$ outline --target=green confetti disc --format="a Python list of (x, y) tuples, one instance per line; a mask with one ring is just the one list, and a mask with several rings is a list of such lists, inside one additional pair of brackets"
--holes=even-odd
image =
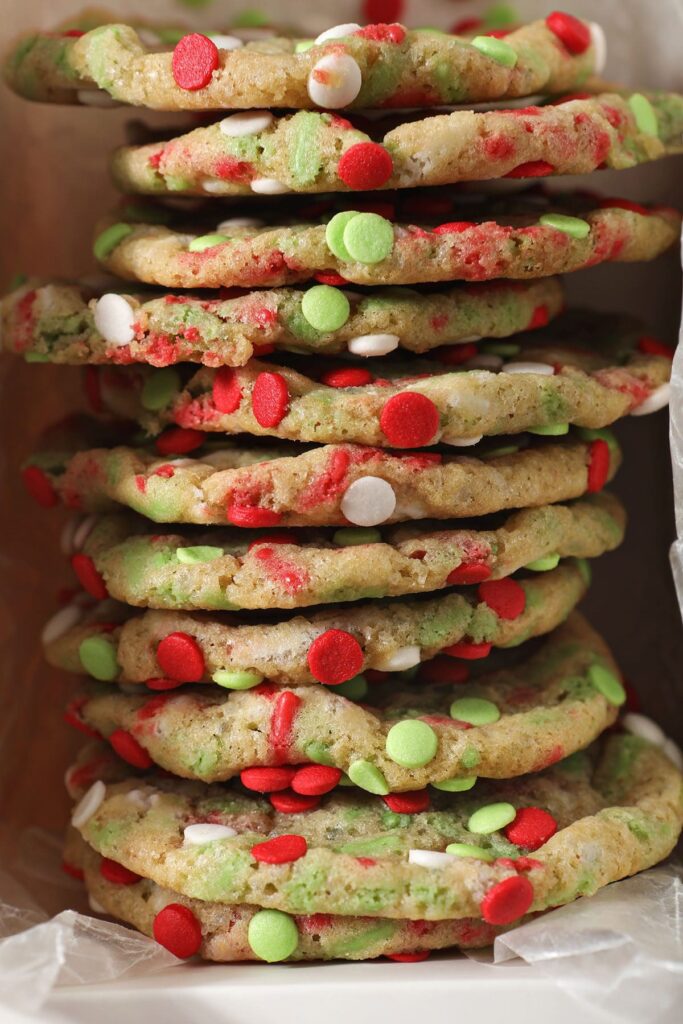
[(471, 815), (466, 826), (470, 832), (483, 835), (488, 835), (503, 828), (512, 822), (516, 816), (516, 811), (512, 804), (505, 802), (484, 805)]
[(589, 680), (596, 690), (602, 694), (608, 702), (616, 706), (622, 705), (626, 699), (626, 694), (624, 688), (615, 675), (603, 666), (599, 664), (594, 664), (589, 668), (588, 673)]
[(339, 259), (348, 262), (352, 260), (351, 256), (344, 243), (344, 233), (347, 226), (351, 220), (359, 215), (359, 211), (343, 211), (333, 216), (326, 226), (326, 231), (325, 236), (327, 245), (331, 252)]
[(629, 98), (628, 103), (635, 118), (638, 129), (645, 134), (659, 137), (659, 129), (657, 117), (654, 108), (648, 99), (642, 93), (635, 93)]
[(486, 354), (498, 355), (502, 357), (508, 357), (518, 355), (522, 349), (519, 344), (508, 342), (495, 342), (485, 342), (480, 345), (480, 351)]
[(612, 455), (620, 453), (619, 445), (613, 432), (606, 428), (579, 428), (578, 433), (582, 440), (589, 441), (598, 440), (604, 440), (607, 444)]
[(583, 578), (586, 586), (590, 586), (592, 581), (592, 568), (588, 559), (582, 558), (577, 558), (575, 561), (576, 566)]
[(145, 381), (141, 394), (140, 400), (144, 408), (150, 411), (157, 411), (166, 407), (174, 395), (181, 389), (181, 379), (177, 370), (171, 367), (166, 367), (152, 373)]
[(45, 363), (50, 361), (49, 355), (45, 353), (35, 352), (29, 352), (24, 353), (24, 359), (26, 363)]
[(300, 40), (295, 43), (295, 53), (301, 53), (305, 52), (310, 49), (315, 45), (315, 41), (312, 39), (307, 39), (303, 40)]
[(343, 244), (352, 259), (365, 264), (374, 264), (380, 262), (390, 255), (394, 242), (394, 230), (392, 224), (386, 219), (375, 213), (359, 213), (348, 221), (343, 233)]
[(464, 843), (451, 843), (446, 848), (446, 853), (456, 856), (468, 858), (474, 858), (489, 862), (493, 862), (496, 859), (490, 851), (478, 846)]
[(472, 41), (471, 45), (498, 64), (512, 69), (517, 64), (518, 56), (515, 50), (501, 39), (489, 36), (477, 36)]
[(500, 711), (494, 703), (486, 699), (474, 697), (465, 697), (454, 701), (450, 708), (450, 714), (452, 718), (475, 726), (481, 726), (494, 723), (500, 719)]
[(407, 768), (414, 768), (423, 766), (432, 761), (436, 754), (438, 747), (438, 737), (434, 730), (426, 722), (417, 719), (401, 721), (392, 727), (386, 737), (386, 754), (396, 763)]
[(350, 304), (345, 294), (338, 288), (327, 285), (317, 285), (308, 289), (303, 296), (301, 306), (302, 314), (309, 324), (317, 330), (325, 332), (337, 331), (348, 319), (350, 314)]
[(334, 543), (340, 546), (353, 546), (373, 543), (377, 543), (381, 541), (381, 535), (380, 531), (374, 528), (342, 528), (336, 531), (333, 536)]
[(561, 436), (566, 435), (569, 431), (569, 423), (557, 423), (559, 424), (554, 424), (538, 426), (532, 428), (528, 428), (528, 432), (540, 436)]
[(265, 909), (257, 912), (250, 921), (248, 928), (248, 941), (251, 949), (257, 957), (269, 963), (279, 962), (285, 960), (294, 953), (298, 945), (299, 935), (295, 920), (289, 915), (279, 910)]
[(96, 258), (101, 261), (105, 259), (120, 243), (125, 238), (133, 231), (133, 227), (129, 224), (120, 222), (110, 226), (98, 236), (93, 245), (93, 251)]
[(176, 549), (176, 556), (179, 562), (186, 564), (193, 564), (209, 562), (223, 556), (225, 550), (221, 547), (204, 545), (197, 545), (199, 546), (180, 547)]
[(229, 241), (229, 237), (223, 234), (213, 233), (195, 238), (188, 244), (188, 251), (195, 253), (202, 252), (208, 249), (222, 244)]
[(91, 676), (100, 681), (112, 681), (118, 677), (120, 667), (117, 661), (115, 643), (107, 636), (99, 634), (84, 638), (79, 647), (79, 655), (82, 666)]
[(367, 695), (368, 689), (368, 684), (366, 678), (360, 674), (334, 687), (334, 692), (350, 700), (361, 700)]
[(590, 224), (586, 221), (580, 218), (558, 213), (549, 213), (541, 216), (539, 222), (542, 226), (550, 227), (560, 231), (575, 239), (585, 239), (588, 235), (590, 231)]
[(464, 792), (473, 788), (477, 780), (476, 776), (465, 777), (443, 780), (439, 782), (435, 782), (431, 784), (435, 789), (446, 792)]
[(220, 669), (213, 673), (212, 678), (213, 682), (222, 687), (233, 690), (248, 690), (260, 684), (265, 679), (263, 675), (255, 671), (239, 670), (230, 670)]
[(389, 787), (383, 774), (375, 765), (366, 760), (357, 760), (350, 765), (348, 773), (349, 778), (356, 786), (376, 795), (387, 795), (389, 792)]
[(543, 572), (553, 570), (559, 564), (560, 558), (559, 554), (550, 554), (527, 563), (524, 567), (529, 570), (539, 572)]

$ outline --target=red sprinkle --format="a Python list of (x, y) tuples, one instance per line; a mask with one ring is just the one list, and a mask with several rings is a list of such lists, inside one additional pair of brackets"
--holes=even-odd
[(156, 915), (153, 925), (153, 934), (156, 941), (162, 946), (181, 959), (190, 958), (198, 952), (201, 946), (202, 939), (201, 926), (191, 910), (183, 905), (176, 903), (170, 903)]
[(447, 657), (437, 657), (431, 661), (421, 664), (417, 675), (420, 681), (429, 684), (461, 684), (467, 682), (470, 674), (468, 667), (453, 661)]
[(587, 473), (587, 493), (598, 493), (604, 486), (607, 480), (610, 466), (610, 453), (609, 446), (604, 439), (596, 439), (589, 446), (589, 461)]
[(363, 665), (364, 657), (362, 649), (356, 639), (348, 632), (336, 629), (329, 629), (314, 640), (309, 649), (307, 657), (308, 666), (315, 679), (326, 685), (338, 685), (352, 678), (360, 672)]
[(354, 34), (355, 35), (378, 42), (386, 42), (396, 44), (400, 44), (405, 39), (405, 30), (403, 26), (399, 24), (380, 24), (370, 24), (361, 29), (357, 30)]
[(269, 800), (274, 809), (281, 813), (292, 814), (300, 813), (316, 809), (320, 803), (320, 798), (313, 796), (306, 796), (295, 793), (291, 791), (287, 791), (274, 793), (269, 796)]
[(183, 632), (173, 632), (162, 639), (157, 647), (156, 654), (157, 661), (165, 675), (180, 682), (199, 682), (203, 678), (205, 670), (205, 663), (203, 654), (195, 638)]
[(263, 372), (257, 377), (253, 387), (252, 396), (252, 406), (253, 414), (260, 426), (271, 429), (277, 426), (287, 413), (289, 402), (289, 394), (286, 381), (281, 374), (272, 372)]
[(450, 572), (447, 578), (447, 583), (453, 585), (462, 584), (462, 585), (479, 583), (488, 579), (491, 575), (492, 570), (486, 563), (472, 563), (470, 564), (462, 564)]
[(248, 546), (248, 552), (261, 545), (266, 544), (270, 545), (275, 544), (297, 544), (296, 536), (289, 532), (284, 530), (277, 533), (263, 535), (250, 542)]
[(533, 852), (546, 843), (557, 831), (557, 822), (551, 814), (539, 807), (527, 807), (518, 809), (515, 819), (504, 830), (506, 838), (513, 844)]
[(130, 870), (123, 865), (115, 861), (108, 858), (102, 858), (100, 865), (100, 873), (103, 878), (114, 884), (127, 886), (135, 884), (141, 880), (141, 876)]
[(528, 325), (527, 330), (541, 328), (547, 325), (549, 321), (549, 312), (547, 306), (541, 305), (534, 309), (532, 316)]
[(163, 455), (177, 455), (186, 454), (200, 447), (204, 442), (205, 438), (203, 432), (190, 428), (172, 427), (160, 435), (155, 442), (155, 446), (158, 452)]
[[(231, 502), (227, 507), (226, 514), (227, 519), (236, 526), (249, 528), (270, 527), (278, 525), (282, 518), (282, 514), (274, 510)], [(252, 543), (261, 543), (264, 541), (260, 540)]]
[(387, 958), (392, 961), (402, 963), (422, 962), (428, 959), (431, 954), (430, 950), (390, 954), (386, 954)]
[(556, 11), (546, 17), (546, 25), (560, 40), (571, 54), (576, 55), (584, 53), (591, 44), (591, 36), (588, 27), (578, 19), (568, 13)]
[(672, 360), (674, 356), (675, 351), (673, 347), (651, 336), (644, 336), (639, 339), (637, 346), (638, 350), (645, 354), (662, 356)]
[(461, 233), (477, 225), (472, 222), (447, 222), (438, 226), (433, 229), (433, 233), (439, 235), (453, 233)]
[(373, 142), (363, 142), (352, 146), (344, 152), (339, 161), (337, 168), (337, 172), (341, 180), (350, 188), (354, 190), (366, 190), (379, 188), (387, 182), (393, 173), (393, 162), (391, 156), (384, 146)]
[(279, 694), (275, 701), (270, 722), (270, 742), (276, 756), (285, 761), (292, 742), (292, 729), (295, 716), (301, 703), (301, 699), (291, 691), (285, 690)]
[(383, 797), (384, 802), (393, 812), (401, 814), (412, 814), (421, 812), (427, 810), (430, 804), (430, 800), (428, 792), (425, 788), (421, 790), (392, 794)]
[(198, 33), (192, 33), (181, 38), (175, 47), (172, 59), (172, 71), (175, 82), (182, 89), (189, 91), (196, 91), (205, 87), (210, 83), (214, 71), (218, 69), (220, 61), (218, 48), (213, 41), (206, 36)]
[(225, 366), (217, 370), (214, 379), (212, 391), (213, 402), (217, 410), (224, 414), (234, 413), (240, 405), (242, 397), (242, 391), (237, 372), (233, 368)]
[(374, 378), (372, 373), (368, 370), (364, 368), (349, 367), (326, 372), (321, 378), (321, 382), (328, 386), (336, 388), (342, 388), (363, 386), (371, 383)]
[(319, 796), (331, 791), (338, 785), (342, 772), (337, 768), (329, 766), (313, 764), (298, 770), (292, 782), (291, 787), (296, 793), (307, 796)]
[(514, 168), (503, 176), (506, 178), (531, 178), (547, 176), (554, 173), (555, 169), (553, 165), (543, 160), (537, 160), (524, 163)]
[(514, 620), (522, 614), (526, 606), (526, 595), (523, 587), (515, 580), (509, 577), (503, 579), (483, 582), (478, 589), (478, 598), (489, 606), (499, 618), (506, 620)]
[(289, 788), (298, 769), (286, 766), (278, 766), (276, 767), (254, 767), (243, 770), (240, 775), (241, 782), (247, 789), (261, 793), (268, 793), (281, 791)]
[(505, 925), (517, 920), (527, 912), (533, 901), (533, 888), (528, 878), (522, 875), (518, 875), (508, 878), (494, 885), (483, 898), (480, 904), (483, 919), (488, 923), (494, 925)]
[(450, 656), (468, 660), (477, 660), (488, 656), (492, 647), (492, 643), (476, 643), (464, 640), (443, 649), (443, 653)]
[(623, 209), (629, 211), (645, 216), (649, 216), (651, 211), (642, 205), (630, 200), (621, 198), (603, 197), (598, 200), (597, 204), (598, 208), (604, 209), (615, 208)]
[(128, 763), (137, 768), (144, 769), (151, 767), (152, 763), (152, 759), (149, 754), (130, 733), (122, 729), (117, 729), (109, 735), (109, 742), (117, 754)]
[(58, 496), (49, 478), (45, 472), (37, 466), (26, 466), (21, 472), (21, 476), (25, 487), (30, 496), (41, 506), (47, 508), (54, 507), (58, 502)]
[(81, 713), (81, 709), (87, 702), (87, 698), (81, 697), (70, 701), (65, 710), (64, 715), (65, 722), (74, 728), (88, 736), (100, 739), (102, 738), (100, 733), (82, 720)]
[(304, 856), (307, 851), (307, 841), (303, 836), (292, 834), (285, 834), (257, 844), (251, 848), (252, 855), (257, 861), (270, 864), (277, 864), (293, 862)]
[(332, 286), (342, 286), (348, 284), (347, 280), (337, 273), (333, 271), (322, 271), (314, 274), (314, 279), (320, 283)]
[(79, 881), (83, 881), (84, 877), (84, 871), (75, 865), (63, 860), (61, 867), (62, 871), (68, 875)]
[(417, 392), (408, 391), (393, 396), (385, 403), (380, 416), (380, 427), (387, 440), (394, 446), (403, 448), (412, 447), (421, 447), (433, 442), (439, 427), (439, 413), (437, 408), (429, 398)]
[(108, 591), (102, 576), (96, 568), (92, 559), (88, 556), (79, 552), (71, 557), (71, 565), (79, 581), (88, 594), (97, 600), (105, 600), (108, 596)]
[(145, 681), (145, 684), (147, 688), (153, 691), (164, 691), (177, 688), (182, 685), (182, 681), (159, 677), (157, 678), (151, 678)]
[(478, 355), (478, 346), (474, 343), (465, 343), (463, 344), (453, 344), (438, 350), (434, 354), (440, 363), (447, 365), (459, 365)]

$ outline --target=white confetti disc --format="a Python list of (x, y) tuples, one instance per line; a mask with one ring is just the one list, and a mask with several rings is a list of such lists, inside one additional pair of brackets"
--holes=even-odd
[(666, 740), (666, 735), (656, 722), (648, 717), (638, 713), (627, 713), (623, 718), (622, 723), (625, 729), (632, 734), (646, 740), (651, 743), (657, 746), (662, 746)]
[(348, 342), (348, 350), (354, 354), (366, 357), (375, 357), (385, 355), (393, 351), (398, 347), (400, 340), (399, 336), (392, 334), (379, 333), (359, 336), (352, 339)]
[(274, 120), (273, 114), (264, 110), (257, 110), (234, 114), (223, 119), (219, 124), (220, 130), (225, 136), (234, 138), (259, 134), (270, 126)]
[(288, 193), (292, 190), (287, 185), (275, 178), (261, 177), (252, 180), (250, 184), (252, 192), (265, 195), (276, 195)]
[(499, 371), (504, 366), (504, 361), (500, 356), (493, 354), (481, 353), (462, 364), (462, 369), (469, 370), (485, 370), (493, 372)]
[(631, 412), (631, 416), (642, 416), (657, 412), (669, 404), (671, 387), (668, 382), (657, 388), (636, 408)]
[(92, 89), (88, 90), (77, 90), (77, 96), (78, 102), (82, 105), (98, 108), (112, 108), (121, 106), (123, 105), (108, 94), (105, 90)]
[(309, 97), (317, 106), (327, 109), (339, 109), (348, 105), (357, 97), (362, 85), (362, 76), (360, 68), (356, 61), (348, 54), (331, 53), (320, 59), (313, 68), (309, 76), (307, 86)]
[(86, 824), (89, 819), (95, 814), (101, 805), (106, 795), (106, 789), (105, 785), (101, 780), (97, 780), (88, 790), (77, 805), (72, 814), (71, 823), (75, 828), (79, 828)]
[(211, 34), (209, 37), (214, 43), (219, 50), (224, 50), (231, 51), (242, 48), (244, 44), (243, 41), (235, 36), (219, 34)]
[(201, 186), (204, 192), (214, 195), (228, 195), (231, 191), (231, 183), (218, 178), (206, 178), (201, 181)]
[(447, 441), (447, 444), (458, 447), (470, 447), (476, 445), (483, 439), (483, 435), (479, 435), (471, 438), (466, 438), (452, 439)]
[(683, 771), (683, 754), (677, 744), (671, 739), (666, 739), (661, 748), (662, 752), (666, 755), (679, 770), (679, 771)]
[(129, 302), (121, 295), (114, 293), (107, 293), (96, 301), (94, 309), (94, 322), (97, 329), (108, 344), (120, 346), (129, 344), (134, 339), (134, 325), (136, 317), (135, 312)]
[(79, 623), (83, 617), (84, 609), (74, 604), (69, 604), (58, 611), (48, 620), (43, 629), (41, 635), (41, 641), (43, 646), (47, 646), (54, 642)]
[(601, 25), (595, 22), (588, 22), (591, 38), (591, 43), (594, 49), (595, 55), (595, 65), (594, 70), (595, 74), (600, 75), (603, 73), (606, 64), (607, 56), (607, 45), (605, 33)]
[(355, 481), (347, 488), (341, 503), (341, 509), (347, 520), (357, 526), (368, 527), (374, 526), (384, 522), (393, 514), (396, 506), (396, 496), (394, 490), (388, 482), (380, 478), (372, 476), (368, 476)]
[(224, 220), (217, 227), (217, 233), (231, 234), (231, 231), (249, 229), (260, 229), (263, 225), (263, 221), (253, 218), (244, 217), (244, 218), (237, 217)]
[(88, 894), (88, 902), (91, 910), (95, 913), (102, 914), (106, 914), (108, 913), (106, 909), (92, 894)]
[(409, 850), (408, 863), (428, 868), (441, 868), (452, 864), (456, 858), (454, 855), (430, 850), (413, 849)]
[(502, 367), (503, 372), (512, 374), (521, 373), (529, 373), (550, 376), (554, 374), (554, 370), (553, 366), (545, 363), (529, 361), (518, 361), (516, 362), (509, 362)]
[(97, 517), (93, 515), (89, 515), (82, 519), (75, 528), (72, 537), (72, 551), (77, 552), (81, 550), (97, 521)]
[(216, 841), (232, 837), (238, 834), (236, 830), (228, 826), (215, 823), (197, 823), (186, 826), (184, 830), (184, 845), (197, 846)]
[(321, 33), (314, 41), (316, 45), (326, 41), (346, 37), (352, 35), (362, 27), (356, 23), (345, 23), (330, 28)]
[(379, 671), (390, 672), (398, 672), (407, 670), (419, 664), (421, 659), (421, 651), (418, 645), (412, 645), (403, 647), (398, 649), (389, 656), (379, 661), (375, 666)]

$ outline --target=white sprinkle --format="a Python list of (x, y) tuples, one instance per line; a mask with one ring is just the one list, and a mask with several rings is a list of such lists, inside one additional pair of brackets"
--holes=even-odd
[(384, 522), (392, 516), (396, 506), (396, 496), (394, 490), (388, 482), (380, 478), (372, 476), (367, 476), (353, 482), (347, 489), (341, 501), (341, 510), (348, 521), (358, 526), (369, 527), (377, 525)]
[(155, 47), (161, 45), (161, 40), (157, 33), (147, 28), (139, 28), (137, 31), (138, 36), (145, 46), (150, 47)]
[(527, 373), (549, 376), (554, 374), (554, 370), (553, 366), (546, 363), (527, 361), (508, 362), (503, 366), (502, 371), (506, 373), (516, 374)]
[(421, 657), (421, 652), (419, 647), (415, 645), (401, 647), (387, 657), (379, 661), (374, 667), (380, 671), (391, 672), (397, 672), (404, 671), (411, 668), (420, 663)]
[(201, 180), (200, 184), (203, 191), (210, 194), (223, 195), (227, 195), (231, 194), (233, 188), (232, 183), (216, 178), (206, 178)]
[(82, 620), (84, 612), (83, 609), (73, 604), (69, 604), (58, 611), (48, 620), (43, 629), (41, 635), (41, 643), (45, 647), (53, 643), (75, 626)]
[(255, 135), (270, 127), (274, 120), (274, 115), (268, 111), (262, 110), (257, 110), (234, 114), (223, 119), (219, 124), (220, 131), (226, 136), (233, 138)]
[(315, 40), (314, 43), (316, 45), (326, 41), (346, 37), (352, 35), (362, 27), (356, 23), (345, 23), (330, 28), (321, 33)]
[(231, 231), (245, 229), (260, 229), (263, 225), (263, 221), (255, 218), (250, 218), (246, 217), (242, 218), (237, 217), (222, 221), (217, 227), (217, 232), (229, 234)]
[(677, 744), (671, 739), (666, 739), (661, 748), (663, 752), (681, 772), (683, 770), (683, 754)]
[(79, 103), (83, 105), (99, 108), (112, 108), (122, 106), (120, 102), (116, 100), (103, 90), (77, 90), (77, 98)]
[(276, 195), (288, 193), (292, 190), (287, 185), (275, 178), (262, 177), (254, 179), (249, 184), (253, 193), (267, 195)]
[(94, 913), (103, 914), (107, 914), (108, 912), (106, 909), (92, 894), (88, 894), (88, 901), (90, 908)]
[(199, 823), (186, 826), (184, 830), (184, 846), (197, 846), (229, 838), (237, 835), (237, 831), (231, 827), (219, 824), (209, 823)]
[(88, 790), (79, 802), (73, 812), (71, 819), (71, 824), (77, 829), (85, 825), (88, 821), (97, 811), (104, 800), (106, 793), (106, 788), (104, 784), (101, 780), (97, 780)]
[(232, 51), (243, 47), (243, 41), (235, 36), (230, 35), (210, 34), (209, 37), (217, 47), (220, 50)]
[(636, 713), (627, 713), (623, 718), (622, 723), (625, 729), (632, 734), (641, 738), (659, 747), (663, 745), (666, 740), (666, 735), (656, 722), (646, 716)]
[(482, 439), (484, 435), (479, 435), (471, 438), (443, 439), (450, 445), (458, 447), (469, 447), (478, 444)]
[(476, 356), (462, 364), (462, 369), (467, 370), (486, 370), (494, 372), (498, 371), (504, 366), (504, 361), (499, 355), (483, 353)]
[(81, 550), (97, 521), (97, 516), (91, 515), (83, 518), (78, 524), (73, 532), (72, 541), (72, 548), (73, 552), (77, 552)]
[(440, 868), (452, 865), (457, 858), (454, 855), (440, 852), (417, 849), (409, 850), (408, 863), (429, 868)]
[(668, 405), (670, 398), (670, 383), (665, 383), (659, 387), (635, 409), (631, 413), (632, 416), (641, 416), (656, 412)]
[(379, 333), (359, 336), (352, 339), (348, 342), (348, 350), (354, 354), (366, 357), (375, 357), (385, 355), (393, 351), (398, 347), (400, 340), (399, 335)]
[(478, 342), (482, 340), (483, 336), (475, 335), (471, 335), (473, 336), (468, 336), (457, 339), (459, 344), (473, 343)]
[(107, 343), (117, 346), (128, 345), (134, 339), (134, 325), (136, 317), (135, 312), (129, 302), (119, 294), (113, 293), (107, 293), (97, 300), (94, 307), (94, 320), (95, 326)]
[(595, 22), (588, 22), (591, 38), (591, 43), (594, 49), (595, 56), (594, 73), (598, 75), (602, 74), (606, 65), (607, 53), (607, 46), (605, 33), (601, 25)]
[[(307, 84), (308, 95), (317, 106), (327, 109), (340, 109), (351, 103), (357, 97), (362, 85), (362, 76), (360, 68), (356, 61), (347, 54), (330, 53), (318, 61), (310, 73)], [(323, 81), (319, 81), (315, 76), (322, 74)]]
[(69, 557), (73, 552), (73, 535), (77, 527), (81, 520), (80, 516), (71, 516), (65, 523), (61, 531), (60, 538), (60, 549), (62, 554)]

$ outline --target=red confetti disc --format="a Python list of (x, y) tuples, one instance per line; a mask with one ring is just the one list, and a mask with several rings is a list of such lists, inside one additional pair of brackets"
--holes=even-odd
[(398, 20), (402, 16), (404, 8), (404, 0), (363, 0), (362, 11), (362, 16), (363, 20), (371, 24), (380, 23), (390, 23)]
[(443, 649), (443, 653), (450, 656), (468, 660), (476, 660), (487, 657), (490, 652), (492, 647), (492, 643), (475, 643), (464, 640)]
[(37, 466), (27, 466), (21, 472), (21, 476), (25, 487), (30, 496), (41, 506), (47, 508), (54, 507), (58, 502), (58, 496), (49, 478), (45, 472)]
[(555, 169), (553, 165), (543, 160), (537, 160), (521, 164), (505, 174), (504, 177), (509, 178), (531, 178), (547, 176), (553, 173)]
[(182, 681), (165, 678), (152, 678), (145, 681), (147, 688), (153, 691), (164, 691), (177, 688), (182, 685)]
[(639, 351), (645, 354), (652, 355), (662, 356), (672, 360), (674, 356), (675, 351), (673, 347), (651, 336), (644, 336), (639, 339), (637, 346)]
[(472, 222), (446, 222), (432, 229), (434, 234), (439, 234), (460, 233), (476, 225)]
[(249, 543), (248, 548), (249, 552), (260, 545), (297, 544), (296, 536), (284, 530), (274, 533), (263, 535)]
[(424, 950), (420, 951), (392, 954), (387, 954), (387, 958), (392, 961), (402, 963), (406, 963), (421, 962), (427, 960), (432, 952), (428, 950)]
[(527, 328), (528, 330), (541, 328), (547, 325), (549, 321), (549, 312), (547, 306), (541, 305), (534, 309), (533, 313)]
[(488, 923), (494, 925), (505, 925), (517, 920), (527, 912), (533, 901), (533, 888), (528, 878), (521, 875), (517, 875), (508, 878), (494, 885), (483, 898), (480, 904), (483, 919)]
[(63, 860), (61, 865), (62, 871), (68, 875), (79, 881), (84, 881), (84, 871), (75, 865)]
[(89, 556), (79, 553), (72, 556), (71, 563), (73, 569), (79, 581), (88, 594), (97, 600), (105, 600), (108, 596), (108, 592), (102, 576), (96, 568), (92, 559)]
[(157, 646), (156, 655), (157, 661), (165, 675), (180, 682), (199, 682), (203, 678), (205, 669), (204, 656), (196, 640), (191, 636), (183, 632), (174, 632), (163, 638)]
[(373, 375), (368, 369), (351, 367), (329, 371), (322, 376), (321, 382), (328, 386), (336, 388), (342, 388), (363, 386), (371, 383), (373, 379)]
[(207, 86), (211, 80), (213, 73), (219, 66), (220, 61), (218, 48), (213, 41), (206, 36), (198, 33), (192, 33), (181, 38), (175, 46), (172, 59), (172, 71), (175, 82), (182, 89), (189, 91), (196, 91)]
[(587, 473), (587, 493), (598, 493), (604, 486), (607, 480), (610, 466), (610, 451), (608, 443), (602, 439), (596, 439), (589, 446), (589, 461)]
[(310, 646), (307, 657), (308, 666), (315, 679), (326, 685), (338, 685), (352, 678), (360, 672), (364, 661), (363, 651), (356, 639), (348, 632), (336, 629), (330, 629), (316, 638)]
[(366, 190), (379, 188), (387, 182), (393, 173), (393, 162), (391, 156), (384, 146), (373, 142), (363, 142), (352, 146), (344, 152), (338, 163), (337, 170), (340, 179), (350, 188), (354, 190)]
[(546, 843), (557, 831), (557, 823), (553, 816), (541, 808), (535, 807), (527, 807), (518, 809), (515, 819), (504, 830), (507, 839), (515, 845), (533, 852)]
[(109, 735), (109, 741), (112, 747), (119, 756), (128, 763), (137, 768), (144, 769), (151, 767), (153, 762), (149, 754), (130, 733), (122, 729), (117, 729)]
[(433, 354), (442, 364), (449, 365), (459, 365), (478, 355), (478, 346), (474, 343), (466, 343), (462, 344), (454, 344), (435, 351)]
[(314, 274), (314, 278), (318, 283), (334, 286), (342, 286), (349, 283), (347, 280), (337, 273), (333, 271), (321, 271)]
[(597, 206), (602, 209), (617, 208), (622, 209), (645, 216), (649, 216), (651, 212), (647, 208), (640, 204), (631, 200), (621, 198), (607, 197), (601, 197), (598, 201)]
[(447, 583), (454, 585), (462, 585), (479, 583), (486, 580), (490, 577), (492, 569), (484, 563), (472, 563), (470, 564), (462, 564), (450, 572), (447, 578)]
[(281, 374), (272, 372), (262, 372), (256, 379), (252, 393), (252, 410), (257, 421), (262, 427), (271, 429), (277, 426), (287, 413), (289, 402), (289, 394), (286, 381)]
[(140, 881), (141, 876), (130, 870), (123, 865), (115, 861), (108, 858), (102, 858), (100, 865), (100, 873), (103, 878), (114, 884), (127, 886), (135, 884)]
[(307, 796), (319, 796), (331, 791), (338, 785), (342, 772), (338, 768), (322, 765), (309, 765), (298, 770), (290, 786), (296, 793)]
[(285, 766), (277, 767), (255, 767), (246, 769), (241, 772), (240, 778), (243, 785), (250, 790), (261, 793), (270, 793), (288, 789), (298, 769)]
[(307, 851), (307, 841), (303, 836), (292, 834), (285, 834), (257, 844), (251, 850), (252, 856), (258, 861), (270, 864), (277, 864), (293, 862), (304, 856)]
[(448, 657), (439, 656), (431, 661), (421, 664), (418, 673), (418, 677), (421, 682), (428, 683), (449, 685), (457, 685), (467, 682), (470, 674), (469, 668)]
[(578, 19), (568, 13), (556, 11), (548, 15), (546, 19), (546, 25), (560, 40), (571, 54), (577, 55), (586, 51), (591, 44), (591, 36), (588, 27)]
[(268, 797), (271, 804), (279, 813), (294, 814), (314, 810), (320, 805), (320, 798), (313, 796), (306, 796), (295, 793), (291, 791), (284, 791), (282, 792), (273, 793)]
[(156, 439), (155, 446), (158, 452), (163, 455), (181, 455), (186, 454), (200, 447), (205, 442), (205, 435), (200, 431), (189, 428), (174, 427), (167, 430)]
[(380, 427), (387, 440), (393, 445), (401, 448), (425, 446), (434, 441), (439, 427), (439, 413), (437, 408), (429, 398), (417, 392), (408, 391), (393, 396), (385, 403), (380, 416)]
[(234, 413), (239, 407), (242, 396), (242, 391), (237, 373), (233, 368), (225, 366), (217, 370), (214, 379), (212, 391), (213, 402), (217, 410), (224, 414)]
[(514, 620), (522, 614), (526, 606), (526, 595), (523, 587), (516, 580), (509, 578), (492, 581), (487, 581), (481, 584), (478, 589), (479, 599), (485, 603), (496, 613), (499, 618), (506, 620)]
[(250, 528), (265, 528), (278, 525), (282, 518), (282, 514), (274, 510), (231, 502), (227, 507), (226, 514), (227, 519), (236, 526)]
[(153, 925), (153, 934), (156, 941), (176, 956), (182, 959), (186, 959), (193, 956), (199, 951), (202, 940), (201, 926), (191, 910), (181, 904), (170, 903), (156, 915)]
[(383, 797), (384, 802), (393, 812), (401, 814), (412, 814), (421, 812), (427, 810), (430, 804), (429, 795), (427, 789), (391, 794)]

